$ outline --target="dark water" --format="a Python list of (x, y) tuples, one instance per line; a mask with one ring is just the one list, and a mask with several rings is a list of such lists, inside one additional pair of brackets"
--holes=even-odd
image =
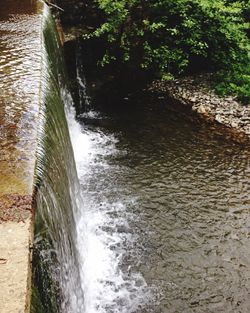
[[(88, 141), (88, 145), (82, 141), (86, 155), (78, 162), (78, 171), (87, 204), (84, 211), (91, 211), (89, 218), (93, 220), (94, 214), (104, 214), (105, 218), (95, 224), (93, 233), (100, 238), (120, 238), (114, 242), (101, 240), (113, 254), (113, 258), (117, 260), (117, 267), (123, 272), (122, 277), (130, 281), (134, 279), (136, 288), (129, 289), (130, 297), (123, 297), (123, 305), (117, 300), (116, 307), (101, 305), (97, 297), (93, 301), (100, 304), (98, 309), (85, 312), (152, 312), (156, 313), (223, 312), (250, 312), (250, 184), (249, 151), (247, 147), (236, 144), (220, 135), (203, 123), (195, 124), (183, 115), (168, 108), (168, 103), (157, 101), (150, 96), (144, 95), (130, 101), (119, 100), (111, 105), (101, 106), (97, 112), (92, 111), (82, 117), (82, 132)], [(101, 277), (97, 277), (95, 286), (90, 291), (107, 287), (107, 281), (100, 283)], [(96, 258), (101, 258), (101, 253), (97, 246), (95, 253)], [(141, 281), (133, 277), (134, 273), (141, 274)], [(137, 302), (137, 305), (130, 305), (128, 301)], [(77, 148), (81, 150), (81, 140)], [(116, 274), (112, 284), (118, 279)], [(101, 263), (113, 262), (105, 260)]]
[[(134, 100), (124, 101), (118, 99), (113, 105), (102, 102), (100, 108), (89, 112), (81, 118), (81, 129), (74, 118), (70, 96), (62, 81), (63, 62), (54, 24), (46, 6), (42, 21), (35, 3), (26, 1), (6, 1), (0, 8), (0, 119), (1, 175), (0, 186), (3, 193), (9, 192), (14, 184), (22, 194), (33, 187), (29, 170), (36, 139), (36, 129), (40, 100), (38, 90), (43, 99), (40, 114), (44, 120), (40, 132), (40, 147), (38, 153), (36, 232), (33, 275), (34, 281), (33, 296), (40, 298), (34, 311), (38, 312), (38, 304), (43, 306), (43, 312), (120, 313), (169, 313), (174, 312), (237, 313), (250, 311), (250, 188), (249, 149), (226, 139), (213, 129), (202, 123), (194, 123), (182, 113), (171, 110), (166, 102), (159, 102), (147, 95), (138, 95)], [(76, 172), (69, 134), (73, 145), (77, 168)], [(41, 26), (44, 30), (43, 44), (41, 38)], [(36, 52), (43, 49), (43, 55)], [(79, 86), (85, 82), (79, 79)], [(77, 174), (81, 184), (80, 191)]]

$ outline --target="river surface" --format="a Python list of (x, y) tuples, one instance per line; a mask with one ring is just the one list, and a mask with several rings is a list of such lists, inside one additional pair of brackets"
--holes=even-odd
[(81, 116), (81, 135), (71, 129), (71, 134), (79, 176), (82, 188), (84, 203), (82, 218), (78, 220), (77, 230), (79, 238), (79, 249), (82, 260), (81, 272), (85, 297), (85, 313), (102, 312), (136, 313), (149, 312), (160, 313), (223, 312), (227, 313), (250, 312), (250, 186), (249, 153), (248, 149), (224, 139), (205, 124), (195, 124), (181, 113), (175, 112), (168, 107), (167, 102), (157, 101), (148, 96), (137, 99), (127, 101), (117, 100), (116, 104), (103, 106), (97, 111), (92, 110)]
[[(55, 191), (50, 193), (44, 187), (45, 200), (50, 199), (53, 205), (47, 207), (52, 226), (50, 231), (64, 243), (58, 253), (61, 272), (68, 284), (61, 284), (65, 291), (67, 302), (61, 312), (108, 313), (190, 313), (194, 312), (217, 313), (250, 313), (250, 187), (249, 150), (226, 139), (207, 125), (193, 122), (179, 111), (175, 112), (168, 105), (167, 101), (157, 101), (149, 96), (143, 95), (131, 100), (117, 99), (116, 103), (101, 105), (97, 110), (90, 110), (79, 118), (81, 125), (75, 121), (72, 112), (67, 113), (82, 195), (76, 197), (71, 182), (76, 178), (65, 175), (65, 167), (72, 174), (74, 166), (68, 141), (66, 127), (52, 127), (56, 134), (61, 131), (66, 144), (55, 135), (49, 149), (55, 152), (57, 158), (51, 157), (52, 170), (48, 169), (54, 179), (44, 184)], [(2, 4), (0, 12), (0, 160), (0, 193), (11, 193), (13, 186), (22, 194), (32, 189), (34, 147), (36, 143), (36, 126), (39, 107), (38, 91), (40, 87), (41, 55), (37, 52), (41, 46), (41, 19), (38, 15), (35, 3), (31, 5), (29, 0), (17, 1), (12, 0)], [(67, 190), (78, 206), (76, 217), (76, 230), (70, 225), (72, 211), (68, 215)], [(75, 236), (79, 259), (72, 260), (75, 255)], [(70, 240), (66, 240), (68, 227), (71, 231)], [(65, 124), (61, 114), (55, 119)], [(74, 278), (78, 276), (79, 263), (80, 283)], [(66, 150), (57, 148), (59, 142)], [(59, 213), (54, 211), (55, 206), (60, 208)]]

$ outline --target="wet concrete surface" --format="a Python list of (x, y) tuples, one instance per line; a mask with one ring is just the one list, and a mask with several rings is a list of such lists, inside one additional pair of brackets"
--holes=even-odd
[(31, 213), (32, 213), (32, 196), (27, 195), (25, 196), (21, 196), (17, 194), (8, 195), (10, 194), (6, 195), (5, 195), (0, 198), (0, 222), (14, 221), (17, 222), (24, 222), (25, 219), (29, 218)]
[(42, 47), (41, 42), (41, 15), (38, 11), (36, 2), (28, 0), (16, 1), (9, 0), (1, 2), (0, 17), (0, 273), (0, 313), (29, 312), (31, 272), (30, 268), (31, 262), (30, 244), (32, 243), (33, 231), (32, 206), (32, 198), (34, 179), (34, 172), (36, 156), (36, 141), (38, 125), (41, 60)]
[(36, 13), (37, 10), (36, 5), (27, 1), (6, 1), (1, 5), (0, 20), (0, 152), (0, 195), (11, 193), (30, 194), (32, 190), (32, 178), (34, 171), (37, 124), (37, 120), (39, 108), (39, 93), (41, 58), (41, 30), (41, 18)]
[(19, 223), (13, 222), (7, 222), (0, 225), (0, 269), (1, 273), (0, 278), (0, 313), (24, 313), (29, 312), (30, 300), (30, 294), (31, 290), (27, 286), (30, 279), (30, 259), (31, 255), (28, 253), (31, 240), (32, 240), (32, 225), (31, 220), (28, 219), (24, 222)]

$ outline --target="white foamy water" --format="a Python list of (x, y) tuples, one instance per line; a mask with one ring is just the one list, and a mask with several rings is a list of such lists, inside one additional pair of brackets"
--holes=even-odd
[[(100, 130), (92, 130), (83, 127), (74, 119), (74, 110), (71, 108), (67, 113), (70, 133), (74, 151), (78, 174), (82, 188), (82, 202), (77, 222), (78, 248), (80, 256), (81, 276), (82, 286), (84, 293), (84, 301), (85, 313), (127, 313), (140, 312), (150, 297), (150, 291), (144, 279), (141, 274), (131, 270), (131, 265), (124, 263), (124, 259), (128, 251), (133, 254), (133, 246), (136, 239), (129, 225), (129, 220), (134, 219), (134, 216), (127, 212), (127, 206), (135, 203), (136, 199), (119, 200), (119, 193), (114, 197), (108, 197), (109, 192), (108, 188), (115, 188), (115, 184), (107, 183), (109, 177), (108, 173), (113, 171), (115, 165), (109, 164), (109, 157), (113, 156), (121, 152), (116, 149), (117, 140), (114, 136), (105, 134)], [(91, 118), (100, 117), (97, 113), (91, 111), (87, 117)]]

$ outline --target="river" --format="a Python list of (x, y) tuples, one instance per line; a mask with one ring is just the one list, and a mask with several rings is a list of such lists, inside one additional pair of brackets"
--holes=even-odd
[(77, 221), (78, 245), (82, 261), (81, 272), (85, 301), (85, 313), (104, 312), (130, 313), (135, 312), (173, 313), (182, 312), (226, 312), (249, 312), (250, 274), (250, 231), (249, 200), (250, 188), (249, 151), (242, 146), (226, 139), (202, 122), (196, 124), (180, 111), (176, 111), (166, 102), (144, 94), (128, 100), (117, 99), (111, 103), (100, 103), (95, 108), (80, 116), (81, 132), (70, 129), (84, 201), (82, 217)]
[[(13, 184), (21, 194), (27, 189), (35, 189), (36, 219), (33, 267), (33, 297), (41, 300), (34, 303), (35, 312), (90, 313), (219, 313), (248, 313), (250, 306), (250, 175), (248, 147), (233, 142), (205, 123), (196, 122), (180, 108), (174, 109), (168, 100), (160, 100), (144, 92), (128, 99), (116, 99), (110, 102), (103, 98), (97, 103), (87, 105), (88, 109), (75, 119), (71, 98), (63, 81), (63, 58), (59, 51), (60, 46), (48, 8), (45, 6), (43, 18), (38, 18), (36, 5), (26, 0), (17, 4), (10, 0), (0, 11), (1, 59), (0, 64), (1, 92), (0, 96), (1, 148), (1, 193), (9, 193)], [(35, 129), (40, 128), (39, 149), (37, 154), (36, 185), (32, 186), (34, 173), (29, 170), (34, 154), (30, 152), (37, 141)], [(44, 30), (43, 57), (37, 51), (41, 44), (39, 32), (42, 22)], [(76, 172), (68, 130), (68, 125), (76, 163)], [(37, 126), (39, 104), (41, 125)], [(86, 96), (85, 81), (82, 96)]]

